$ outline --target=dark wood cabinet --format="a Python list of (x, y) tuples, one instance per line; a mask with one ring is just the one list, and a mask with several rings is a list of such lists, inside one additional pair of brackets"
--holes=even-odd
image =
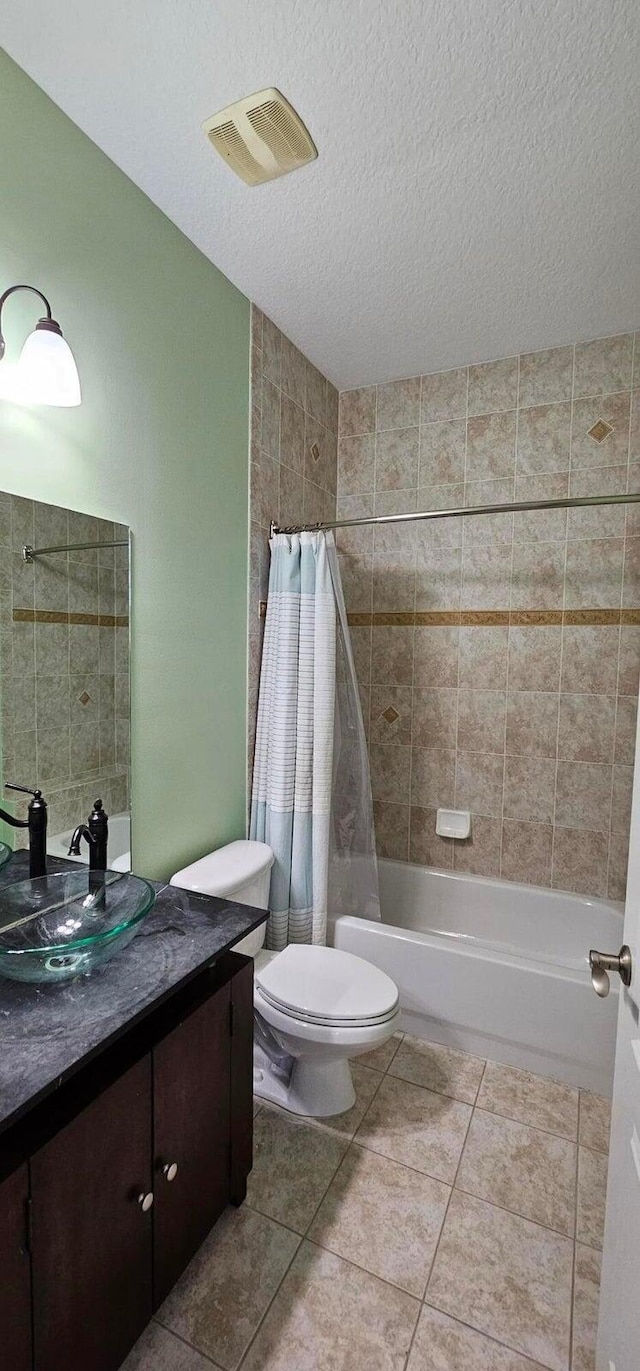
[(228, 1202), (230, 1161), (230, 1056), (231, 990), (228, 984), (194, 1011), (153, 1049), (154, 1121), (154, 1304), (157, 1309)]
[(229, 1201), (242, 1201), (252, 1158), (252, 1021), (253, 963), (230, 953), (189, 984), (24, 1120), (0, 1159), (7, 1179), (0, 1181), (0, 1365), (14, 1371), (117, 1371), (132, 1346)]
[(29, 1183), (27, 1165), (23, 1164), (0, 1184), (0, 1289), (2, 1296), (0, 1307), (0, 1363), (13, 1371), (31, 1371), (32, 1355), (30, 1264), (27, 1243)]
[(143, 1198), (151, 1192), (150, 1144), (152, 1129), (151, 1063), (148, 1055), (131, 1068), (31, 1158), (32, 1245), (35, 1371), (111, 1371), (118, 1367), (152, 1315), (152, 1209), (143, 1209)]

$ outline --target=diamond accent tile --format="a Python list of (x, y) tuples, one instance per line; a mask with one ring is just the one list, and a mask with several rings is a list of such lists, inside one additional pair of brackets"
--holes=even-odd
[(588, 431), (588, 435), (598, 443), (602, 443), (609, 435), (613, 430), (613, 426), (600, 418)]
[(89, 703), (91, 698), (89, 694), (85, 691), (83, 691), (79, 698), (80, 703), (85, 706)]
[(386, 719), (389, 724), (393, 723), (400, 717), (398, 711), (393, 706), (389, 706), (386, 710), (382, 712), (382, 717)]
[(315, 441), (310, 448), (311, 454), (315, 462), (319, 461), (320, 455), (320, 450), (318, 445)]

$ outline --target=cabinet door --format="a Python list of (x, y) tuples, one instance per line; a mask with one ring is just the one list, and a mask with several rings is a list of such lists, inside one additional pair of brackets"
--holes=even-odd
[(229, 1200), (230, 1069), (230, 988), (228, 983), (197, 1008), (153, 1050), (154, 1091), (154, 1187), (156, 1198), (154, 1209), (154, 1305), (157, 1309)]
[(252, 1166), (253, 1134), (253, 998), (254, 960), (241, 958), (245, 963), (234, 976), (231, 985), (233, 1013), (233, 1027), (231, 1051), (231, 1191), (230, 1198), (234, 1204), (240, 1205), (246, 1196), (247, 1178)]
[(148, 1055), (112, 1084), (31, 1159), (33, 1300), (34, 1304), (34, 1371), (116, 1371), (150, 1318), (152, 1310), (152, 1213), (141, 1205), (139, 1198), (151, 1192), (151, 1060)]
[(32, 1360), (31, 1337), (31, 1282), (29, 1257), (26, 1245), (28, 1190), (28, 1171), (26, 1163), (0, 1184), (0, 1363), (13, 1371), (31, 1371)]

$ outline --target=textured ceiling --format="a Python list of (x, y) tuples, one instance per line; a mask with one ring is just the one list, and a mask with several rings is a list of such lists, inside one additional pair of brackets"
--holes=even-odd
[[(632, 0), (319, 0), (17, 0), (4, 0), (0, 14), (0, 41), (12, 56), (181, 229), (342, 388), (631, 328), (640, 318), (640, 95), (640, 5)], [(302, 115), (319, 149), (319, 159), (307, 168), (262, 187), (250, 189), (237, 180), (206, 142), (200, 123), (223, 105), (272, 83), (280, 88)]]

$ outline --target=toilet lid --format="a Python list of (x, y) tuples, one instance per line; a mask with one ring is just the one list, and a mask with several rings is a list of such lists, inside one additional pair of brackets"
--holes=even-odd
[(312, 1021), (326, 1023), (357, 1024), (385, 1021), (398, 1006), (398, 991), (394, 982), (383, 972), (363, 959), (337, 949), (304, 945), (290, 945), (257, 972), (255, 979), (262, 995), (285, 1013)]

